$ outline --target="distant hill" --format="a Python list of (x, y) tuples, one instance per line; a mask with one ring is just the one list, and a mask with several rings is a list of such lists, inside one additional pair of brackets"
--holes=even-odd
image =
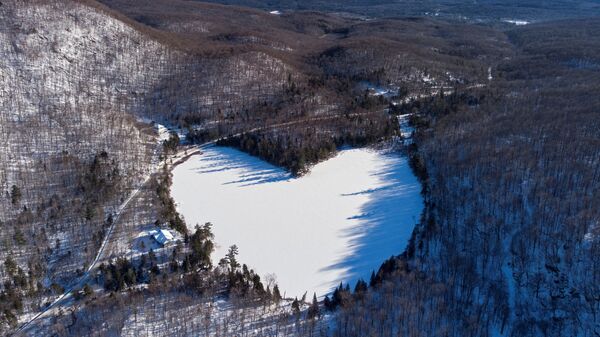
[(403, 16), (428, 16), (472, 22), (500, 22), (507, 20), (542, 21), (565, 18), (596, 16), (600, 15), (600, 2), (596, 0), (550, 0), (546, 1), (524, 0), (497, 1), (491, 0), (388, 0), (333, 0), (329, 1), (315, 0), (296, 1), (288, 0), (207, 0), (207, 2), (246, 6), (271, 10), (311, 10), (318, 11), (339, 12), (361, 16), (378, 17)]

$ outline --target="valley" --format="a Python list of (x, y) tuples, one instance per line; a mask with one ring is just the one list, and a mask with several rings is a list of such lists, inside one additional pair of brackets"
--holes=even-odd
[(246, 0), (1, 0), (0, 13), (0, 336), (71, 336), (444, 337), (595, 337), (600, 335), (600, 159), (600, 6), (596, 0), (502, 1), (427, 0), (278, 1)]

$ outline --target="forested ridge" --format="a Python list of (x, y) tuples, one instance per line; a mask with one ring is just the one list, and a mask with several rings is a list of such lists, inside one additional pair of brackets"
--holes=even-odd
[[(351, 304), (342, 310), (338, 334), (342, 336), (433, 335), (482, 336), (499, 334), (513, 336), (560, 336), (573, 335), (592, 336), (598, 333), (598, 251), (597, 226), (599, 215), (593, 205), (598, 199), (598, 165), (600, 136), (597, 91), (600, 84), (597, 71), (569, 61), (573, 59), (587, 60), (583, 64), (598, 62), (591, 32), (598, 29), (597, 19), (577, 23), (570, 21), (535, 26), (507, 32), (519, 51), (513, 60), (501, 63), (495, 75), (503, 80), (487, 88), (436, 98), (418, 104), (419, 118), (414, 120), (417, 130), (413, 158), (424, 173), (426, 210), (406, 253), (385, 263), (380, 270), (373, 291), (366, 300)], [(575, 47), (589, 44), (589, 49)]]
[(383, 0), (354, 0), (350, 1), (340, 0), (325, 1), (314, 0), (298, 1), (276, 0), (211, 0), (208, 2), (255, 7), (269, 10), (290, 11), (300, 10), (333, 12), (348, 16), (369, 17), (376, 18), (402, 16), (429, 16), (439, 18), (477, 23), (499, 24), (508, 18), (514, 18), (522, 20), (544, 21), (568, 18), (588, 17), (592, 15), (597, 15), (600, 8), (596, 1), (545, 0), (539, 1), (530, 0), (510, 1), (502, 1), (486, 0), (474, 2), (455, 0), (434, 1), (408, 0), (403, 1)]
[[(517, 27), (497, 23), (471, 24), (469, 20), (442, 20), (426, 17), (367, 19), (362, 17), (293, 10), (276, 14), (249, 8), (187, 1), (143, 0), (15, 1), (0, 3), (0, 193), (0, 334), (10, 334), (70, 289), (73, 296), (19, 333), (30, 335), (142, 335), (373, 336), (592, 336), (600, 334), (599, 244), (600, 156), (600, 51), (598, 18), (546, 22), (557, 16), (554, 5), (540, 16), (540, 23)], [(178, 213), (170, 195), (170, 167), (200, 144), (217, 139), (220, 145), (233, 146), (300, 175), (344, 146), (376, 146), (399, 138), (397, 115), (407, 115), (416, 132), (403, 148), (422, 186), (426, 207), (406, 251), (384, 262), (378, 273), (352, 287), (344, 283), (320, 303), (309, 293), (302, 298), (282, 299), (275, 282), (257, 276), (270, 271), (256, 271), (236, 259), (236, 247), (216, 266), (209, 261), (213, 246), (209, 223), (192, 229)], [(138, 237), (151, 226), (173, 230), (180, 244), (157, 249)], [(151, 120), (178, 128), (186, 138), (160, 141)], [(567, 16), (581, 16), (581, 7), (575, 7)], [(339, 11), (333, 2), (326, 11)]]

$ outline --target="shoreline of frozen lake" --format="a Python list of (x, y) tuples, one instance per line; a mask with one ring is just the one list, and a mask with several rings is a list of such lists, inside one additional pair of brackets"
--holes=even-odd
[(420, 193), (421, 187), (409, 166), (406, 158), (397, 154), (365, 149), (342, 150), (335, 157), (314, 166), (308, 175), (295, 179), (286, 171), (232, 148), (211, 146), (174, 168), (171, 194), (191, 231), (197, 223), (212, 222), (217, 247), (212, 257), (215, 264), (224, 256), (229, 246), (235, 243), (239, 248), (239, 261), (246, 264), (260, 275), (275, 274), (281, 291), (289, 297), (300, 296), (306, 292), (324, 296), (342, 281), (353, 285), (360, 277), (368, 281), (371, 271), (376, 270), (384, 260), (403, 251), (421, 214), (423, 203)]

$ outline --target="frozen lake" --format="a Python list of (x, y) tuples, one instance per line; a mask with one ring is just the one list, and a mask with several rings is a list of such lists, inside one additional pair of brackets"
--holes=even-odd
[(398, 154), (389, 154), (367, 149), (342, 150), (336, 157), (315, 166), (307, 176), (293, 179), (286, 171), (234, 149), (221, 147), (210, 147), (174, 169), (172, 195), (178, 205), (178, 209), (192, 231), (196, 223), (212, 222), (217, 248), (212, 258), (215, 264), (224, 256), (229, 246), (235, 243), (239, 248), (239, 260), (262, 275), (275, 274), (282, 293), (289, 297), (300, 296), (307, 291), (309, 299), (313, 292), (322, 297), (341, 281), (355, 283), (360, 277), (368, 281), (372, 270), (376, 270), (384, 260), (403, 251), (419, 218), (423, 205), (419, 183), (412, 173), (406, 159)]

